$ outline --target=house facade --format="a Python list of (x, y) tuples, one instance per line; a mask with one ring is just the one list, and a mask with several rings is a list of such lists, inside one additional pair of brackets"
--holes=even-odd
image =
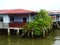
[(58, 10), (53, 10), (55, 11), (50, 11), (49, 14), (53, 20), (53, 22), (57, 22), (56, 21), (60, 23), (60, 11)]
[[(37, 12), (29, 10), (19, 9), (12, 9), (10, 10), (0, 10), (0, 29), (4, 29), (13, 28), (21, 28), (27, 23), (33, 20), (30, 18), (34, 18), (36, 16)], [(59, 22), (60, 22), (60, 11), (50, 11), (48, 12), (51, 17), (55, 23), (56, 21)]]
[[(0, 34), (4, 34), (2, 33), (10, 35), (11, 33), (12, 35), (17, 34), (19, 36), (22, 30), (20, 29), (24, 29), (22, 27), (27, 23), (32, 21), (32, 17), (33, 18), (36, 16), (37, 12), (29, 10), (19, 9), (13, 9), (9, 10), (0, 10)], [(60, 12), (50, 12), (52, 11), (48, 12), (51, 17), (55, 23), (56, 21), (60, 22)]]
[(37, 13), (38, 12), (28, 10), (18, 9), (14, 9), (10, 10), (0, 10), (0, 29), (5, 28), (21, 28), (27, 23), (31, 21), (31, 18), (35, 18), (34, 17)]

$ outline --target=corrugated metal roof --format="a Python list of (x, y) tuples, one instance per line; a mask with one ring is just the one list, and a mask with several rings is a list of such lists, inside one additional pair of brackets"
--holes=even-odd
[(19, 9), (10, 9), (8, 10), (0, 10), (0, 14), (10, 14), (21, 13), (37, 13), (34, 11), (29, 10)]

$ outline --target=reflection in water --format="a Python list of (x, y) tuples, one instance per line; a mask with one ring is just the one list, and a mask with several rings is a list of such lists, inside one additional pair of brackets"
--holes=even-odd
[(47, 37), (43, 39), (39, 38), (36, 38), (32, 39), (30, 38), (26, 39), (28, 38), (23, 38), (13, 37), (1, 36), (0, 37), (0, 45), (59, 45), (60, 43), (60, 30), (56, 30), (52, 32), (48, 35), (50, 36), (47, 36)]
[(60, 45), (60, 30), (56, 30), (55, 33), (56, 37), (53, 39), (55, 39), (54, 44), (51, 45)]

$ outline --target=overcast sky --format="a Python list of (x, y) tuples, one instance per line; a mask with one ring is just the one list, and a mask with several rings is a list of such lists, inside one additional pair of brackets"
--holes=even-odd
[(0, 9), (25, 9), (32, 10), (36, 10), (36, 11), (41, 9), (52, 10), (60, 10), (60, 0), (0, 0)]

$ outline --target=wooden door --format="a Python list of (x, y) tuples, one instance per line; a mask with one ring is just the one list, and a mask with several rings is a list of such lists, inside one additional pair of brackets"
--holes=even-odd
[(23, 19), (23, 23), (24, 23), (28, 22), (25, 20), (27, 20), (25, 16)]

